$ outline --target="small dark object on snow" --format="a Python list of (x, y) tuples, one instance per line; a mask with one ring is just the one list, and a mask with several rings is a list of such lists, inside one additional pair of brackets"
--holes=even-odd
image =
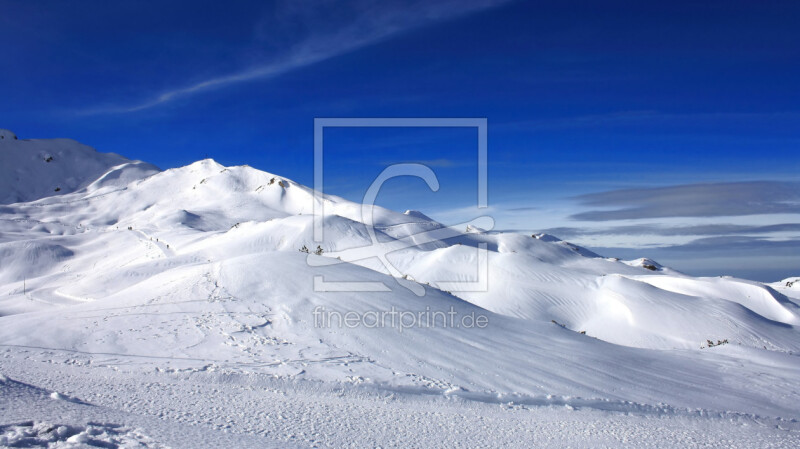
[[(711, 340), (707, 340), (707, 347), (713, 347), (722, 345), (727, 344), (729, 343), (728, 339), (723, 339), (725, 340), (717, 340), (716, 344), (712, 341)], [(701, 348), (703, 348), (702, 345)]]

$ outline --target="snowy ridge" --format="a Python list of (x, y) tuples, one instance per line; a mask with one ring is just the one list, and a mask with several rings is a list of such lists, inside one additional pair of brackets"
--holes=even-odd
[[(440, 400), (669, 415), (679, 419), (711, 414), (719, 419), (800, 419), (796, 405), (800, 400), (800, 310), (796, 278), (770, 285), (732, 278), (693, 278), (646, 259), (615, 261), (549, 235), (487, 232), (474, 225), (460, 233), (414, 210), (401, 213), (378, 207), (367, 208), (329, 194), (317, 201), (312, 190), (286, 178), (245, 166), (225, 167), (209, 159), (159, 173), (142, 163), (115, 160), (90, 180), (64, 171), (65, 177), (76, 180), (73, 192), (38, 198), (42, 189), (13, 193), (36, 200), (0, 206), (0, 347), (9, 362), (0, 362), (0, 370), (16, 379), (44, 364), (69, 364), (85, 376), (103, 368), (138, 375), (155, 372), (190, 380), (194, 376), (220, 376), (217, 381), (320, 383), (324, 389), (435, 396)], [(451, 311), (458, 317), (484, 315), (488, 326), (343, 327), (318, 323), (318, 312), (367, 314), (390, 311)], [(315, 275), (329, 281), (384, 283), (389, 292), (324, 292), (315, 290)], [(447, 292), (448, 284), (475, 279), (480, 247), (488, 249), (488, 287), (485, 291)], [(324, 241), (315, 255), (314, 211), (323, 207)], [(419, 284), (426, 294), (420, 297), (397, 282)], [(87, 152), (64, 140), (63, 146), (83, 158)], [(386, 255), (392, 270), (380, 263), (375, 254)], [(34, 432), (38, 424), (7, 432)]]
[(70, 139), (39, 139), (21, 140), (12, 132), (0, 129), (0, 204), (30, 201), (55, 195), (61, 195), (85, 188), (91, 183), (95, 183), (94, 190), (103, 186), (124, 185), (134, 180), (148, 176), (159, 171), (157, 167), (140, 161), (131, 161), (114, 153), (99, 153), (92, 148)]

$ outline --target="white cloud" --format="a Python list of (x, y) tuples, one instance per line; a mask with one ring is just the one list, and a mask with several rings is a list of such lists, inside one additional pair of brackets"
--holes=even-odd
[[(278, 3), (273, 12), (261, 20), (256, 31), (256, 40), (263, 42), (271, 41), (280, 43), (282, 49), (269, 56), (269, 62), (254, 63), (246, 68), (167, 90), (137, 103), (84, 110), (84, 114), (136, 112), (167, 103), (177, 99), (244, 82), (267, 79), (368, 46), (409, 30), (434, 23), (452, 19), (503, 4), (509, 0), (450, 0), (428, 1), (420, 0), (379, 2), (360, 0), (302, 2), (287, 0)], [(271, 36), (276, 32), (282, 35)]]
[(603, 208), (617, 208), (610, 210), (592, 210), (575, 214), (570, 218), (583, 221), (601, 221), (670, 217), (702, 217), (800, 213), (800, 183), (793, 182), (761, 181), (720, 183), (690, 184), (662, 187), (618, 190), (582, 195), (576, 198), (582, 205)]

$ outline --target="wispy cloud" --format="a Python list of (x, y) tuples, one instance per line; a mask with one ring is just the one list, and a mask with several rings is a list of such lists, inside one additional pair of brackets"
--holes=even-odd
[(619, 235), (628, 236), (632, 235), (637, 236), (645, 235), (666, 236), (707, 236), (768, 234), (786, 232), (800, 232), (800, 223), (784, 223), (768, 225), (745, 225), (717, 223), (715, 224), (708, 224), (676, 226), (667, 226), (647, 224), (619, 226), (604, 228), (561, 227), (545, 229), (543, 232), (565, 238), (570, 238), (588, 236)]
[(662, 246), (653, 248), (607, 247), (592, 246), (591, 249), (603, 255), (631, 259), (641, 257), (648, 257), (656, 260), (660, 263), (690, 274), (703, 276), (732, 275), (748, 279), (772, 282), (792, 276), (797, 276), (800, 271), (800, 240), (795, 239), (772, 240), (768, 238), (736, 236), (722, 236), (697, 239), (683, 244)]
[(793, 251), (800, 247), (800, 240), (772, 240), (760, 237), (738, 236), (718, 236), (716, 237), (707, 237), (694, 240), (688, 244), (668, 246), (663, 248), (663, 250), (672, 251), (686, 251), (707, 252), (710, 250), (726, 252), (740, 250), (756, 250), (773, 252), (778, 249), (789, 251), (797, 257), (798, 252)]
[[(305, 2), (283, 0), (278, 2), (273, 10), (261, 20), (255, 34), (255, 40), (261, 42), (272, 42), (274, 51), (267, 62), (254, 63), (240, 70), (193, 82), (167, 90), (135, 103), (120, 105), (98, 107), (83, 111), (84, 114), (136, 112), (155, 107), (182, 98), (240, 83), (270, 78), (368, 46), (412, 29), (455, 18), (503, 4), (510, 0), (421, 0), (376, 2), (367, 0), (324, 0)], [(275, 43), (279, 43), (282, 49), (275, 49)]]
[(575, 198), (582, 206), (616, 209), (610, 210), (592, 210), (571, 215), (570, 219), (586, 221), (599, 221), (675, 217), (698, 217), (731, 216), (788, 213), (800, 213), (800, 182), (753, 181), (724, 183), (692, 184), (653, 188), (626, 189), (582, 195)]

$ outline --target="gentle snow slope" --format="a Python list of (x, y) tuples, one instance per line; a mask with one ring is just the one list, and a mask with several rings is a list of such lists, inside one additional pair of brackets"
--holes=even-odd
[(103, 185), (124, 185), (133, 180), (148, 176), (159, 171), (157, 167), (140, 161), (133, 161), (113, 153), (99, 153), (94, 149), (70, 139), (42, 139), (20, 140), (10, 131), (0, 129), (0, 204), (30, 201), (49, 196), (66, 194), (85, 187), (96, 181), (96, 187)]

